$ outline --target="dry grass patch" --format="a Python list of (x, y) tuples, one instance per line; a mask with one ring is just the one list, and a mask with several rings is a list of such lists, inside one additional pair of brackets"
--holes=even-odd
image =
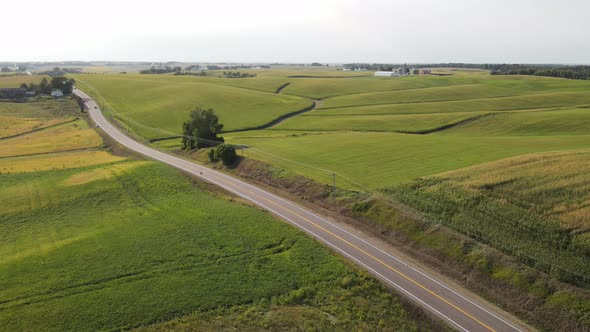
[(23, 173), (75, 168), (118, 162), (127, 158), (112, 155), (105, 151), (90, 150), (88, 151), (81, 151), (62, 153), (22, 157), (4, 158), (0, 159), (0, 174), (13, 173)]
[(99, 136), (94, 130), (89, 128), (85, 121), (80, 120), (67, 124), (32, 133), (27, 135), (20, 136), (3, 141), (0, 145), (0, 157), (5, 157), (35, 154), (53, 152), (59, 152), (78, 149), (93, 148), (100, 146), (102, 142)]

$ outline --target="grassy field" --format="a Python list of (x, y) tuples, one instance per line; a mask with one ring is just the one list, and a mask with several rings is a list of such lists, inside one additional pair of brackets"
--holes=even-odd
[(0, 146), (0, 158), (30, 154), (35, 154), (53, 152), (60, 152), (72, 150), (94, 148), (99, 147), (102, 143), (101, 139), (95, 131), (88, 127), (87, 123), (83, 120), (76, 120), (78, 121), (68, 123), (58, 126), (49, 128), (26, 135), (5, 139)]
[[(311, 134), (271, 131), (267, 136), (258, 131), (225, 135), (228, 142), (249, 145), (261, 151), (251, 150), (246, 151), (248, 156), (263, 160), (325, 183), (330, 183), (332, 175), (328, 172), (321, 172), (300, 164), (333, 171), (365, 187), (376, 188), (411, 180), (418, 177), (425, 176), (508, 157), (528, 153), (590, 147), (590, 135), (539, 136), (521, 137), (517, 139), (513, 137), (468, 137), (453, 135), (413, 135), (389, 133), (340, 132)], [(277, 156), (297, 163), (287, 162), (272, 156)]]
[(431, 218), (502, 250), (541, 270), (547, 272), (564, 281), (586, 287), (590, 287), (590, 238), (588, 234), (590, 227), (590, 176), (581, 170), (590, 166), (590, 150), (581, 151), (527, 155), (475, 166), (413, 181), (407, 184), (392, 187), (385, 190), (387, 194), (428, 214)]
[[(588, 179), (581, 170), (587, 169), (590, 141), (588, 114), (590, 99), (590, 82), (527, 76), (493, 76), (480, 72), (445, 70), (453, 76), (392, 78), (356, 77), (321, 77), (303, 72), (296, 75), (269, 71), (258, 77), (234, 81), (215, 78), (175, 78), (170, 75), (146, 78), (148, 84), (174, 85), (175, 80), (224, 88), (232, 84), (241, 90), (256, 94), (260, 90), (271, 92), (279, 84), (289, 83), (280, 94), (323, 99), (320, 108), (289, 119), (270, 129), (224, 134), (228, 142), (251, 147), (239, 153), (330, 185), (334, 171), (338, 187), (372, 191), (382, 188), (385, 196), (423, 212), (435, 225), (445, 225), (478, 241), (475, 251), (492, 250), (480, 243), (487, 244), (533, 268), (545, 272), (558, 279), (586, 289), (590, 285), (588, 223)], [(588, 304), (580, 289), (572, 287), (568, 294), (537, 282), (537, 278), (527, 279), (527, 273), (505, 264), (486, 262), (486, 255), (471, 252), (471, 248), (465, 248), (465, 260), (494, 279), (506, 281), (543, 300), (548, 305), (568, 310), (587, 326)], [(201, 313), (151, 328), (181, 328), (187, 322), (206, 322), (212, 326), (227, 326), (227, 320), (219, 321)], [(250, 309), (224, 311), (223, 317), (240, 317)], [(178, 149), (179, 139), (161, 142), (164, 149)], [(423, 135), (396, 133), (391, 131), (418, 133), (438, 128), (443, 130)], [(254, 308), (259, 321), (263, 315)], [(151, 121), (145, 115), (141, 121)]]
[(475, 112), (470, 112), (415, 114), (375, 115), (333, 115), (323, 116), (320, 111), (317, 112), (311, 112), (295, 117), (272, 128), (278, 130), (313, 131), (343, 131), (347, 130), (364, 131), (374, 131), (409, 132), (415, 133), (426, 132), (473, 118), (479, 117), (487, 113)]
[(0, 138), (20, 134), (74, 120), (78, 111), (78, 106), (73, 100), (69, 99), (57, 101), (52, 99), (39, 98), (35, 101), (24, 103), (0, 102)]
[(539, 109), (548, 108), (562, 107), (585, 106), (590, 104), (590, 92), (558, 92), (556, 93), (549, 93), (492, 98), (472, 99), (467, 100), (398, 104), (391, 104), (349, 107), (316, 110), (316, 113), (324, 115), (368, 115), (438, 113), (467, 112), (473, 112), (477, 111), (484, 112)]
[[(214, 109), (219, 116), (225, 130), (233, 130), (258, 126), (271, 121), (285, 114), (303, 109), (311, 105), (311, 101), (302, 98), (214, 84), (204, 83), (190, 77), (178, 77), (167, 75), (154, 77), (150, 75), (79, 75), (74, 77), (78, 82), (79, 87), (87, 92), (97, 99), (107, 111), (112, 109), (124, 120), (131, 119), (131, 125), (138, 123), (176, 133), (181, 131), (182, 122), (187, 120), (189, 111), (198, 106)], [(148, 138), (160, 137), (171, 135), (145, 129), (140, 126), (134, 127), (135, 131)]]
[(28, 84), (33, 83), (37, 84), (42, 80), (43, 76), (30, 76), (24, 75), (22, 76), (10, 76), (4, 77), (0, 76), (0, 88), (16, 88), (20, 87), (21, 84), (24, 83)]
[(397, 90), (405, 90), (418, 89), (441, 86), (470, 84), (478, 81), (476, 78), (466, 77), (461, 78), (457, 77), (452, 78), (444, 77), (417, 77), (395, 78), (371, 77), (347, 78), (298, 78), (292, 79), (291, 84), (283, 90), (283, 94), (291, 94), (311, 98), (320, 99), (351, 94), (386, 91)]
[[(431, 323), (414, 320), (408, 310), (376, 280), (352, 267), (300, 231), (259, 210), (212, 194), (190, 180), (178, 171), (159, 163), (121, 156), (97, 149), (69, 152), (55, 152), (65, 149), (81, 149), (103, 144), (98, 135), (81, 120), (71, 123), (0, 141), (0, 261), (0, 329), (10, 331), (119, 330), (140, 327), (149, 330), (200, 328), (250, 330), (254, 329), (363, 330), (432, 330)], [(28, 104), (28, 112), (39, 112), (41, 120), (46, 114), (39, 104)], [(34, 153), (39, 155), (14, 157)]]
[(492, 135), (515, 136), (548, 135), (582, 135), (590, 133), (590, 108), (580, 108), (576, 109), (565, 109), (545, 111), (507, 112), (490, 114), (475, 121), (463, 124), (441, 132), (441, 134), (450, 135), (458, 135), (481, 136)]
[[(393, 297), (382, 291), (377, 282), (353, 272), (339, 260), (302, 233), (254, 209), (215, 198), (192, 184), (176, 171), (158, 164), (138, 161), (123, 161), (112, 164), (59, 171), (2, 175), (1, 187), (0, 240), (0, 323), (8, 330), (87, 330), (127, 328), (175, 318), (180, 315), (254, 303), (270, 311), (307, 309), (298, 314), (295, 322), (341, 329), (382, 326), (400, 326), (412, 330), (417, 326), (407, 319), (405, 311)], [(329, 320), (321, 319), (324, 312), (334, 316)]]

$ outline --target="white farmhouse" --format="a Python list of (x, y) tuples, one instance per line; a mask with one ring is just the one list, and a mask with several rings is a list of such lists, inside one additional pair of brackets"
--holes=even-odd
[(58, 89), (54, 89), (53, 91), (52, 89), (51, 96), (54, 97), (62, 97), (63, 95), (63, 94), (62, 90)]

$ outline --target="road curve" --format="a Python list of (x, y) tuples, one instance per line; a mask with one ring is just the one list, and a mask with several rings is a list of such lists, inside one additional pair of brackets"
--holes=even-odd
[(107, 134), (122, 145), (152, 159), (157, 160), (199, 177), (204, 181), (214, 184), (256, 205), (304, 231), (378, 278), (401, 294), (441, 319), (457, 330), (462, 331), (524, 331), (530, 328), (496, 307), (477, 299), (474, 295), (463, 289), (447, 285), (431, 273), (419, 269), (380, 248), (369, 236), (321, 216), (298, 204), (228, 175), (171, 155), (164, 153), (141, 144), (127, 136), (106, 120), (95, 102), (87, 94), (75, 88), (74, 93), (85, 101), (91, 118)]

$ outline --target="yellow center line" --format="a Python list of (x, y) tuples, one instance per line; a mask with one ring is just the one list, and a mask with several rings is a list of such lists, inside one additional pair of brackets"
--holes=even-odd
[[(352, 243), (305, 217), (291, 210), (264, 197), (259, 197), (264, 200), (289, 212), (299, 217), (327, 233), (347, 244), (386, 267), (427, 292), (442, 301), (455, 309), (487, 329), (493, 332), (497, 332), (495, 330), (475, 317), (465, 311), (428, 288), (400, 271), (389, 265), (380, 259), (371, 254)], [(224, 180), (220, 180), (228, 185), (233, 186), (233, 184)], [(257, 196), (259, 195), (249, 190), (246, 191)]]

